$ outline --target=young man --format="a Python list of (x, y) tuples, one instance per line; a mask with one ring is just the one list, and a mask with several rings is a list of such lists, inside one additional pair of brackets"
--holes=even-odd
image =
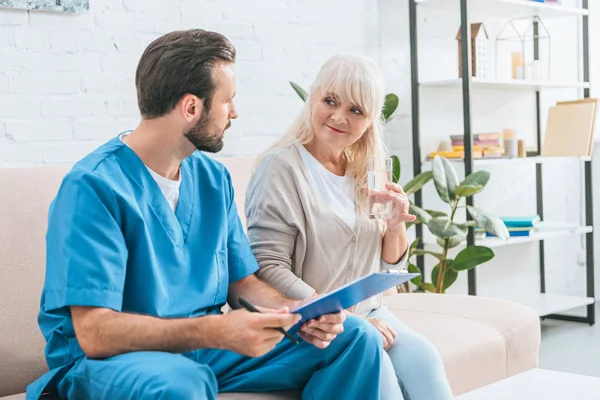
[[(141, 57), (135, 78), (142, 121), (134, 131), (119, 135), (80, 161), (65, 178), (49, 212), (46, 276), (38, 322), (47, 341), (46, 356), (50, 371), (28, 387), (28, 399), (36, 399), (43, 390), (56, 391), (62, 399), (215, 399), (219, 391), (264, 391), (304, 387), (303, 398), (378, 399), (382, 348), (380, 335), (368, 322), (348, 317), (343, 313), (327, 315), (303, 325), (299, 333), (305, 342), (295, 345), (272, 327), (291, 328), (300, 318), (287, 310), (298, 305), (254, 277), (257, 266), (237, 214), (230, 177), (225, 168), (199, 151), (217, 152), (222, 148), (224, 132), (237, 115), (233, 102), (235, 91), (235, 49), (221, 34), (199, 30), (172, 32), (152, 42)], [(219, 311), (226, 301), (235, 309), (240, 295), (265, 308), (263, 315), (238, 309), (224, 315)]]

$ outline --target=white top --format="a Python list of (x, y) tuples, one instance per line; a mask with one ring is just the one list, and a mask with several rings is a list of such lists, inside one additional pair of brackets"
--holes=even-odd
[[(175, 211), (178, 203), (181, 181), (181, 174), (179, 174), (178, 180), (171, 180), (164, 177), (159, 174), (146, 166), (149, 172), (156, 182), (161, 191), (165, 197), (171, 209)], [(127, 145), (122, 139), (128, 134), (124, 133), (119, 136), (120, 140)]]
[[(303, 164), (309, 172), (310, 176), (311, 184), (315, 187), (330, 210), (343, 220), (352, 230), (355, 230), (356, 220), (356, 208), (354, 193), (354, 180), (347, 174), (344, 176), (338, 176), (328, 170), (302, 145), (298, 145)], [(389, 264), (381, 258), (381, 265), (382, 269), (405, 269), (408, 261), (408, 250), (402, 259), (396, 264)]]
[(311, 182), (329, 209), (339, 217), (353, 230), (355, 229), (356, 219), (356, 214), (354, 194), (354, 181), (350, 175), (340, 176), (336, 175), (328, 170), (303, 146), (299, 145), (301, 157), (304, 165), (310, 175)]

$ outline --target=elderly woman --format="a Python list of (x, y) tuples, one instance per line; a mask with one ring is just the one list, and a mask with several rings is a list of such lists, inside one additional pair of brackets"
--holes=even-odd
[[(297, 299), (305, 299), (325, 293), (360, 277), (384, 268), (405, 269), (408, 246), (405, 223), (416, 219), (408, 212), (409, 202), (401, 187), (392, 183), (387, 184), (388, 191), (379, 195), (392, 200), (393, 208), (392, 218), (386, 220), (370, 219), (367, 210), (368, 159), (380, 164), (385, 156), (382, 134), (381, 114), (384, 97), (381, 75), (375, 63), (367, 58), (351, 56), (334, 56), (324, 64), (311, 88), (309, 96), (302, 111), (285, 135), (261, 156), (246, 194), (246, 208), (248, 235), (260, 268), (258, 275), (285, 295)], [(366, 300), (347, 311), (364, 317), (381, 332), (382, 345), (386, 350), (381, 381), (382, 398), (397, 399), (403, 397), (413, 400), (432, 400), (453, 398), (441, 359), (433, 345), (424, 338), (411, 330), (386, 309), (382, 294)], [(300, 330), (325, 339), (326, 334), (307, 324)]]

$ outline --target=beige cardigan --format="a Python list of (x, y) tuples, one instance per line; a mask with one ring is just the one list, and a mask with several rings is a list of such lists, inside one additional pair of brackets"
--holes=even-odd
[[(305, 299), (315, 292), (326, 293), (367, 274), (381, 270), (382, 241), (385, 224), (380, 220), (371, 220), (358, 206), (354, 231), (326, 205), (310, 181), (296, 143), (276, 150), (268, 155), (258, 166), (247, 188), (245, 210), (247, 221), (248, 235), (252, 249), (260, 267), (258, 274), (259, 278), (270, 284), (286, 296), (297, 299)], [(350, 310), (363, 315), (383, 305), (382, 295), (377, 295), (354, 307)]]

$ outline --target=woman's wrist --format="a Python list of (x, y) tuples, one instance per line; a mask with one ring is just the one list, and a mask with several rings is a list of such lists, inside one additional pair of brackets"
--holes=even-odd
[(406, 232), (406, 226), (404, 222), (401, 222), (399, 226), (396, 228), (389, 228), (389, 226), (386, 230), (386, 235), (390, 234), (390, 235), (399, 237), (405, 236)]

